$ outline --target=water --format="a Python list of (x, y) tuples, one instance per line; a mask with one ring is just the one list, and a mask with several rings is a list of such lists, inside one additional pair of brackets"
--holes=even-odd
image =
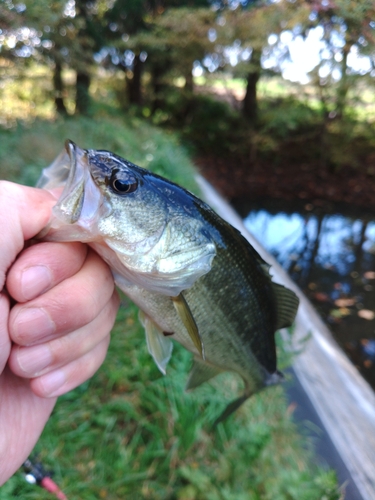
[(298, 207), (288, 207), (286, 203), (262, 202), (262, 207), (247, 203), (236, 204), (236, 209), (244, 218), (245, 225), (258, 240), (279, 262), (312, 302), (330, 328), (335, 339), (364, 377), (375, 388), (375, 216), (363, 213), (352, 214), (333, 212), (325, 207), (317, 207), (311, 204)]

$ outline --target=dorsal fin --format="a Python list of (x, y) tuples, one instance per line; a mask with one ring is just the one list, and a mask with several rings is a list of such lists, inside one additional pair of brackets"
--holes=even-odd
[(272, 282), (272, 287), (275, 295), (276, 301), (277, 318), (276, 325), (276, 330), (287, 327), (291, 326), (295, 318), (299, 304), (299, 300), (297, 296), (294, 292), (287, 288), (282, 285)]

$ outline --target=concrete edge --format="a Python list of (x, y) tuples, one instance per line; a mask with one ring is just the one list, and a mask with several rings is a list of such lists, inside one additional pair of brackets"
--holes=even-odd
[(207, 181), (198, 175), (196, 179), (201, 189), (204, 199), (217, 213), (240, 231), (263, 258), (270, 264), (274, 281), (284, 285), (293, 290), (300, 297), (300, 305), (296, 320), (296, 325), (293, 337), (293, 348), (297, 350), (303, 345), (303, 350), (295, 359), (293, 366), (296, 376), (310, 399), (323, 424), (364, 500), (375, 500), (375, 393), (355, 368), (335, 341), (327, 327), (303, 293), (276, 261), (247, 230), (238, 214), (234, 210), (214, 189)]

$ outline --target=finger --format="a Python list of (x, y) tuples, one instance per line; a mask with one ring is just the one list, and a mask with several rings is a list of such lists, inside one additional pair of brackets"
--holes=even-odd
[(0, 181), (0, 251), (1, 255), (0, 264), (0, 289), (2, 289), (4, 283), (7, 270), (15, 259), (19, 252), (23, 249), (24, 241), (34, 237), (47, 224), (50, 217), (51, 209), (56, 202), (55, 198), (49, 193), (43, 190), (22, 186), (6, 181)]
[(9, 337), (8, 328), (9, 304), (9, 299), (5, 293), (0, 293), (0, 374), (2, 373), (7, 362), (9, 355), (11, 347), (11, 342)]
[(6, 284), (9, 294), (18, 302), (25, 302), (30, 300), (47, 291), (64, 280), (76, 274), (81, 268), (87, 254), (87, 246), (80, 243), (56, 243), (42, 242), (28, 248), (22, 252), (8, 273)]
[(9, 330), (11, 338), (17, 345), (29, 346), (48, 341), (75, 330), (91, 322), (97, 316), (113, 294), (114, 288), (114, 283), (112, 275), (107, 265), (90, 249), (86, 260), (78, 274), (65, 280), (41, 296), (23, 305), (18, 303), (11, 310), (9, 321)]
[(46, 398), (59, 396), (77, 387), (91, 377), (98, 369), (104, 361), (108, 348), (110, 337), (108, 335), (91, 351), (80, 358), (56, 370), (49, 373), (33, 379), (29, 382), (32, 390), (37, 396)]
[(93, 349), (109, 335), (114, 323), (119, 303), (119, 298), (116, 290), (108, 303), (94, 321), (75, 331), (58, 338), (42, 344), (30, 347), (26, 347), (14, 346), (9, 359), (9, 366), (15, 374), (21, 377), (33, 378), (53, 371), (69, 363), (82, 357)]

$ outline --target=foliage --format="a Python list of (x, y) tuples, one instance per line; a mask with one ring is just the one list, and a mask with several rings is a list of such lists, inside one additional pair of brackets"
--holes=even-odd
[(6, 1), (0, 8), (0, 14), (3, 12), (11, 16), (11, 22), (7, 23), (0, 39), (0, 48), (3, 56), (10, 60), (18, 67), (31, 62), (38, 62), (53, 68), (54, 97), (57, 111), (65, 115), (67, 111), (63, 101), (65, 94), (61, 74), (62, 66), (65, 65), (76, 72), (76, 102), (75, 111), (88, 115), (90, 111), (90, 102), (88, 92), (88, 88), (90, 81), (90, 71), (94, 61), (94, 53), (99, 51), (104, 42), (103, 35), (103, 20), (102, 11), (98, 7), (100, 2), (95, 4), (81, 0), (73, 2), (62, 0), (34, 2), (27, 0), (21, 4), (15, 4)]
[(311, 132), (315, 128), (319, 127), (321, 122), (321, 113), (317, 110), (295, 98), (291, 97), (281, 99), (272, 99), (261, 103), (261, 133), (272, 135), (275, 140), (281, 140), (286, 139), (293, 135), (298, 135)]
[[(192, 83), (192, 71), (194, 61), (202, 60), (206, 54), (214, 49), (213, 43), (207, 36), (209, 29), (213, 26), (216, 15), (212, 10), (206, 8), (196, 9), (186, 8), (170, 9), (162, 16), (155, 20), (155, 41), (161, 41), (171, 53), (173, 69), (177, 75), (183, 75), (186, 81)], [(188, 90), (192, 90), (191, 84)]]
[[(192, 69), (193, 65), (213, 71), (228, 70), (248, 81), (243, 103), (244, 114), (254, 127), (258, 118), (257, 90), (260, 78), (265, 74), (280, 73), (283, 63), (289, 56), (288, 47), (282, 40), (283, 35), (302, 38), (317, 27), (322, 31), (321, 42), (324, 46), (319, 63), (310, 75), (319, 92), (322, 108), (326, 115), (334, 113), (337, 118), (344, 119), (350, 96), (350, 89), (356, 87), (359, 80), (371, 77), (374, 67), (374, 6), (372, 0), (324, 2), (307, 2), (303, 0), (282, 0), (277, 2), (257, 1), (246, 2), (203, 0), (118, 0), (111, 2), (104, 0), (70, 2), (63, 0), (33, 2), (26, 0), (21, 4), (3, 2), (0, 6), (0, 41), (1, 57), (6, 58), (19, 68), (33, 62), (48, 64), (53, 70), (54, 95), (55, 105), (59, 113), (65, 114), (72, 109), (64, 103), (66, 95), (61, 70), (68, 68), (76, 72), (76, 111), (86, 114), (91, 112), (89, 98), (90, 78), (97, 67), (115, 68), (124, 71), (128, 103), (141, 105), (152, 100), (151, 112), (162, 109), (169, 86), (176, 77), (183, 77), (189, 90), (193, 92)], [(357, 55), (367, 55), (367, 69), (356, 70), (348, 63)], [(122, 95), (121, 102), (127, 102)]]
[[(311, 76), (314, 83), (319, 87), (322, 105), (325, 113), (343, 120), (348, 107), (350, 89), (355, 88), (359, 80), (364, 81), (367, 77), (371, 83), (374, 72), (375, 27), (373, 22), (375, 14), (375, 6), (372, 0), (349, 1), (345, 0), (338, 0), (334, 2), (320, 3), (316, 4), (310, 17), (312, 21), (308, 29), (319, 26), (322, 31), (322, 39), (326, 43), (320, 62), (313, 71)], [(349, 64), (350, 58), (360, 60), (363, 55), (369, 56), (369, 64), (361, 64), (358, 69)]]
[(171, 92), (165, 105), (164, 110), (165, 114), (160, 116), (165, 119), (165, 124), (174, 128), (181, 130), (182, 137), (190, 143), (198, 153), (203, 154), (213, 153), (218, 156), (222, 155), (229, 156), (236, 153), (240, 147), (242, 153), (246, 151), (249, 130), (246, 122), (239, 113), (226, 104), (210, 96)]
[(213, 22), (214, 13), (207, 9), (208, 0), (189, 0), (185, 1), (167, 0), (158, 2), (134, 0), (130, 1), (117, 0), (114, 4), (112, 9), (108, 9), (106, 16), (109, 22), (107, 32), (108, 46), (103, 50), (103, 54), (108, 53), (105, 60), (125, 72), (127, 97), (130, 104), (142, 104), (144, 97), (144, 82), (143, 73), (147, 70), (150, 76), (150, 84), (147, 88), (148, 101), (153, 101), (152, 110), (160, 108), (163, 99), (162, 92), (166, 75), (173, 67), (173, 74), (182, 74), (192, 88), (192, 80), (191, 69), (195, 58), (201, 58), (204, 54), (204, 48), (207, 44), (207, 20)]
[(359, 120), (354, 112), (344, 123), (333, 119), (325, 121), (320, 108), (309, 103), (293, 97), (284, 98), (262, 99), (260, 103), (260, 118), (255, 132), (241, 113), (225, 102), (208, 95), (193, 96), (182, 93), (171, 92), (163, 112), (155, 117), (157, 123), (181, 130), (181, 137), (190, 144), (196, 156), (210, 156), (228, 162), (240, 169), (248, 170), (264, 163), (276, 167), (281, 164), (304, 166), (312, 171), (324, 168), (337, 172), (341, 167), (359, 168), (365, 171), (373, 168), (373, 151), (375, 147), (373, 124)]

